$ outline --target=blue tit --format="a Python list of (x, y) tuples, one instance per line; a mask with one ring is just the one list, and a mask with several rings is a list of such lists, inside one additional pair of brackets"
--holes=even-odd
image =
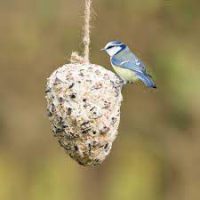
[(110, 60), (113, 67), (115, 71), (119, 76), (125, 83), (129, 82), (133, 83), (139, 80), (143, 82), (147, 87), (152, 88), (156, 88), (156, 86), (151, 77), (147, 72), (144, 63), (138, 59), (136, 55), (132, 52), (131, 51), (128, 46), (123, 43), (119, 41), (112, 41), (108, 43), (107, 43), (105, 47), (101, 50), (103, 50), (110, 56)]

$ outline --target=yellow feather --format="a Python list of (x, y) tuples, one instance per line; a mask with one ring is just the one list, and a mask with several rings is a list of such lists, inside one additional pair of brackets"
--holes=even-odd
[(133, 71), (129, 70), (130, 69), (121, 68), (117, 66), (112, 65), (116, 73), (123, 79), (130, 82), (134, 82), (138, 80), (138, 79), (136, 75)]

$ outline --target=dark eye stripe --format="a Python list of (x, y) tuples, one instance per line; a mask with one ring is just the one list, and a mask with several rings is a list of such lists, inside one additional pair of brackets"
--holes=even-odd
[(115, 46), (111, 46), (106, 49), (110, 49), (114, 47)]

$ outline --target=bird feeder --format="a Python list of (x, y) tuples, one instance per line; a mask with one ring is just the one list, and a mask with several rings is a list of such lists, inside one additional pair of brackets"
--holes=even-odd
[(52, 126), (53, 134), (62, 148), (65, 150), (68, 155), (82, 165), (87, 166), (95, 166), (101, 164), (111, 151), (112, 145), (118, 133), (118, 128), (120, 120), (120, 109), (122, 98), (121, 90), (123, 82), (114, 73), (108, 70), (103, 67), (89, 62), (89, 45), (90, 41), (89, 32), (90, 12), (91, 0), (86, 0), (84, 33), (83, 42), (85, 47), (84, 56), (83, 58), (76, 53), (72, 53), (71, 62), (70, 64), (66, 64), (54, 71), (47, 80), (46, 92), (47, 108), (48, 116)]

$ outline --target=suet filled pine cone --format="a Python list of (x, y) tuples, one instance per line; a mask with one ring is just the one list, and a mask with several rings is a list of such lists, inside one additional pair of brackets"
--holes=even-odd
[(47, 81), (46, 94), (48, 115), (52, 125), (53, 132), (59, 143), (69, 155), (72, 158), (82, 165), (87, 166), (94, 166), (102, 163), (111, 150), (112, 144), (117, 135), (120, 118), (120, 109), (122, 98), (121, 92), (122, 82), (114, 73), (100, 66), (92, 64), (83, 63), (81, 64), (74, 63), (70, 64), (67, 64), (54, 71)]

